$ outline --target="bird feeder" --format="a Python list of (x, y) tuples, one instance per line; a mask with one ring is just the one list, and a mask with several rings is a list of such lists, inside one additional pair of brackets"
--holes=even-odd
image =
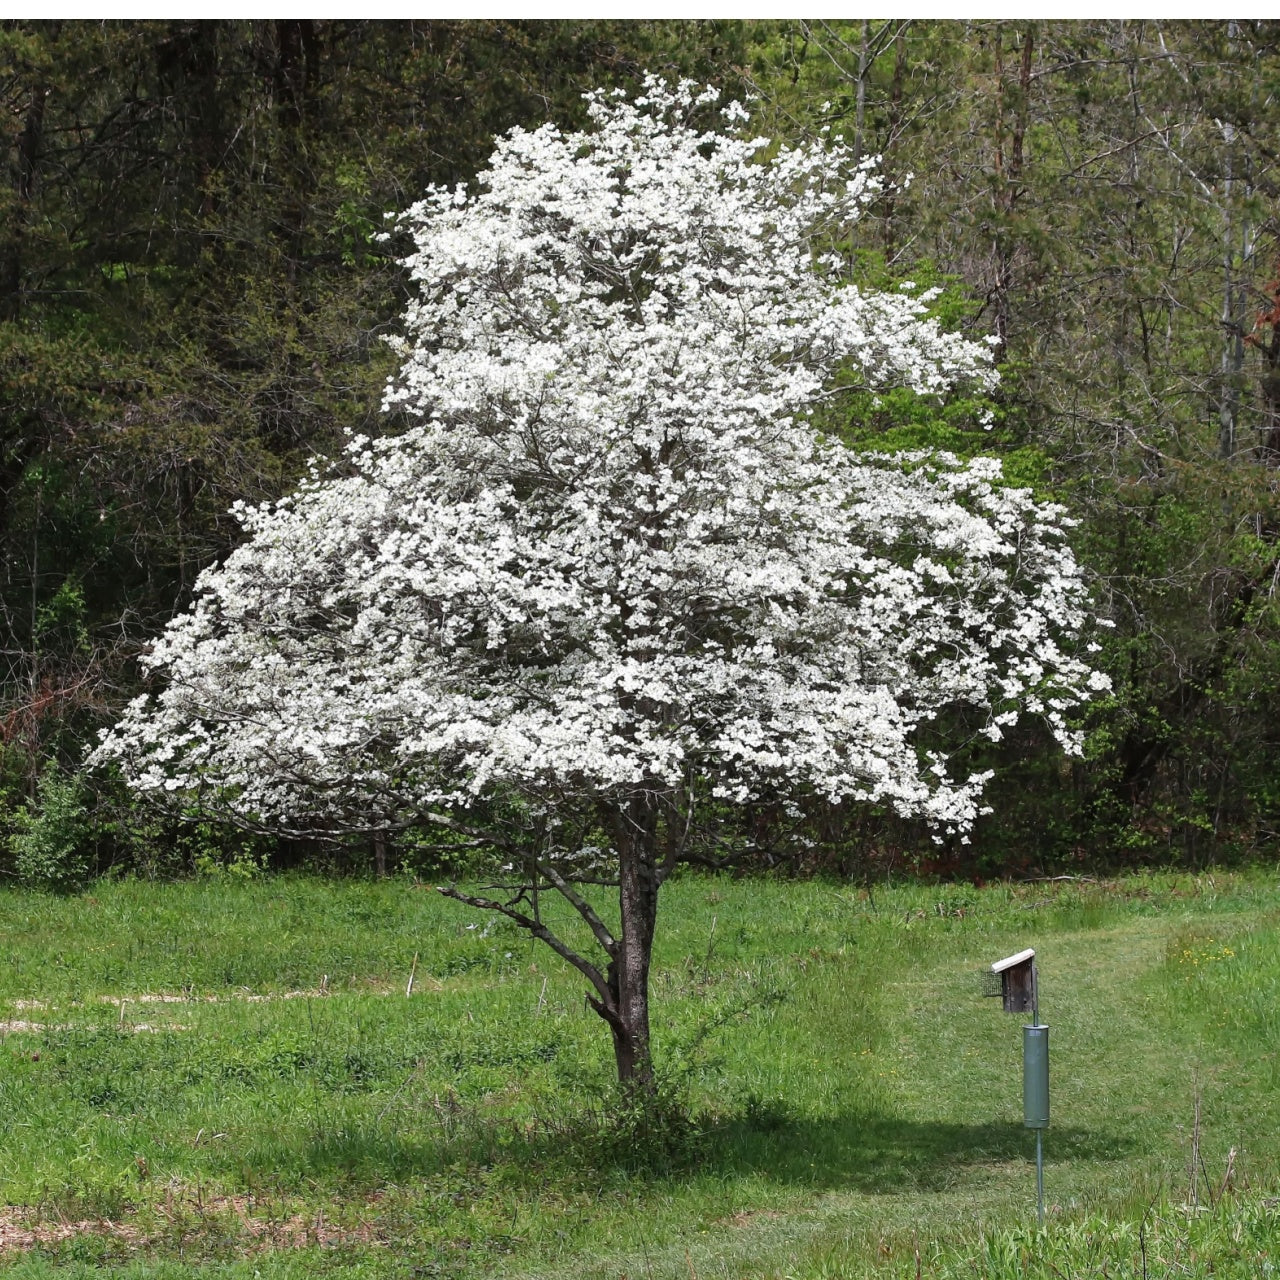
[(1038, 978), (1034, 949), (1026, 949), (991, 964), (992, 986), (991, 995), (1001, 995), (1004, 1012), (1032, 1012), (1033, 1023), (1023, 1027), (1023, 1068), (1024, 1126), (1036, 1131), (1036, 1152), (1038, 1220), (1042, 1227), (1044, 1219), (1043, 1167), (1043, 1131), (1049, 1126), (1049, 1027), (1040, 1022), (1038, 1003)]
[(1049, 1124), (1049, 1058), (1048, 1027), (1036, 1024), (1023, 1026), (1024, 1127), (1040, 1130), (1046, 1129)]

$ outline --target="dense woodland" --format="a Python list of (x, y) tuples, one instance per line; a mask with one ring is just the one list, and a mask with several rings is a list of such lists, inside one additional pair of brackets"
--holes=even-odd
[(636, 84), (645, 69), (711, 83), (752, 102), (756, 128), (784, 140), (839, 130), (891, 180), (847, 248), (855, 277), (879, 288), (908, 280), (945, 286), (938, 307), (954, 327), (993, 338), (1003, 380), (991, 404), (960, 398), (944, 408), (906, 394), (865, 401), (826, 427), (860, 448), (936, 447), (1002, 456), (1009, 474), (1074, 512), (1076, 550), (1092, 574), (1112, 698), (1088, 710), (1086, 758), (1068, 762), (1032, 727), (974, 759), (999, 770), (973, 844), (932, 844), (926, 831), (873, 811), (811, 808), (798, 831), (773, 812), (726, 815), (720, 839), (749, 835), (757, 860), (850, 873), (923, 870), (981, 874), (1270, 854), (1280, 817), (1280, 612), (1280, 251), (1276, 221), (1280, 107), (1280, 26), (1257, 22), (372, 22), (283, 20), (250, 22), (6, 22), (0, 32), (7, 166), (0, 191), (0, 841), (7, 873), (58, 884), (114, 867), (153, 873), (232, 864), (426, 865), (433, 849), (406, 837), (341, 848), (247, 838), (199, 821), (173, 825), (134, 806), (111, 776), (83, 772), (85, 749), (139, 688), (138, 656), (240, 533), (229, 507), (286, 493), (314, 458), (335, 456), (346, 432), (395, 430), (378, 408), (408, 283), (382, 227), (429, 183), (468, 181), (484, 163), (493, 135), (515, 125), (580, 124), (587, 87)]

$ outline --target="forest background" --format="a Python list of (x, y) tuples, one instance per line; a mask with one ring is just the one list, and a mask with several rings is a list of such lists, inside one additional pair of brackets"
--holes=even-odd
[(439, 856), (426, 835), (342, 846), (254, 839), (198, 822), (170, 825), (137, 808), (110, 778), (81, 772), (86, 749), (141, 686), (137, 657), (239, 535), (228, 508), (285, 494), (315, 458), (336, 456), (345, 433), (396, 430), (378, 407), (409, 285), (382, 228), (430, 183), (468, 181), (483, 164), (494, 135), (516, 125), (583, 123), (582, 92), (597, 85), (636, 86), (645, 70), (719, 85), (728, 97), (752, 97), (753, 128), (784, 140), (841, 130), (890, 180), (849, 247), (858, 280), (876, 288), (910, 280), (944, 287), (937, 307), (952, 326), (993, 339), (1003, 381), (992, 400), (935, 405), (904, 394), (866, 400), (826, 427), (860, 448), (936, 447), (1002, 456), (1009, 475), (1073, 511), (1075, 548), (1094, 581), (1112, 697), (1088, 711), (1086, 756), (1065, 762), (1034, 724), (969, 753), (998, 774), (972, 844), (933, 844), (923, 829), (872, 809), (810, 808), (796, 827), (777, 812), (725, 815), (725, 841), (745, 821), (759, 863), (813, 869), (990, 875), (1268, 854), (1280, 821), (1280, 245), (1277, 241), (1280, 26), (1265, 22), (480, 22), (287, 21), (5, 22), (0, 27), (5, 160), (0, 196), (0, 871), (56, 887), (114, 868), (152, 874), (230, 866), (429, 867)]

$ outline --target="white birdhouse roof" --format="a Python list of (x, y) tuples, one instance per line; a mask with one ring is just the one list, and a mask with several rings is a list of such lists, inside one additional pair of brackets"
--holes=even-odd
[(990, 970), (994, 973), (999, 974), (1009, 969), (1033, 959), (1035, 955), (1034, 949), (1027, 949), (993, 963)]

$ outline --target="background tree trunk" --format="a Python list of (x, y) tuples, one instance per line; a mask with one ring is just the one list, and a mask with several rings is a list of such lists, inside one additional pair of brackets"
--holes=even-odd
[(32, 201), (48, 91), (45, 85), (36, 85), (30, 93), (23, 120), (23, 126), (16, 140), (12, 173), (14, 200), (10, 213), (8, 240), (0, 266), (0, 320), (16, 320), (21, 313), (22, 281), (22, 238)]

